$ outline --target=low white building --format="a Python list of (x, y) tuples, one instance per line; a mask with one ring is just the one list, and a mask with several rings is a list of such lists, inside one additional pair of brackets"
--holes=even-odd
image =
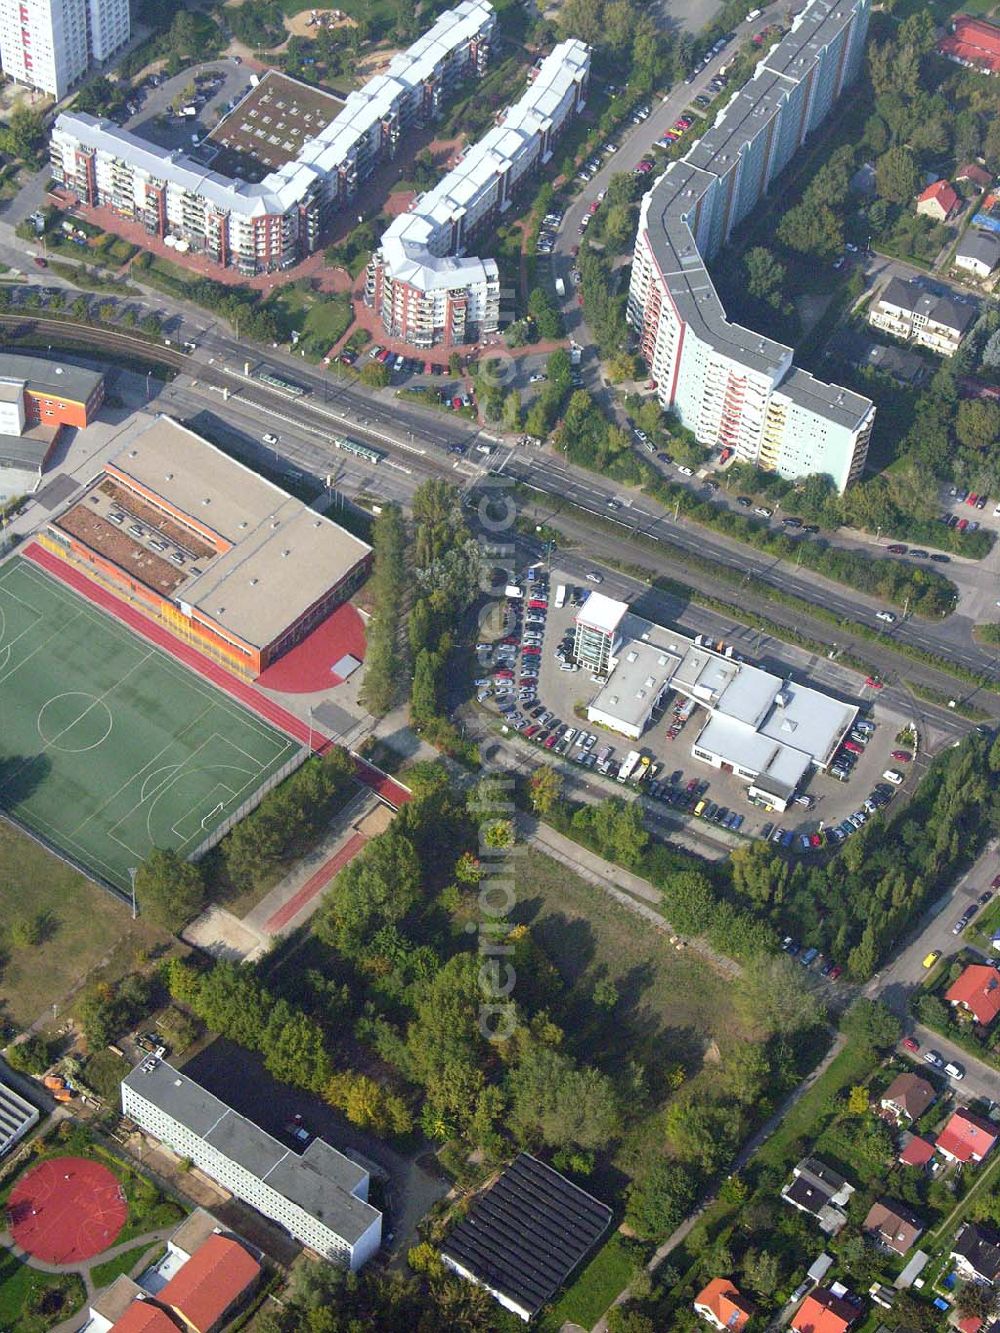
[(582, 665), (607, 676), (588, 708), (588, 720), (637, 741), (647, 729), (658, 706), (672, 690), (704, 708), (707, 716), (691, 750), (694, 758), (748, 781), (750, 796), (775, 809), (784, 810), (812, 768), (826, 769), (857, 716), (857, 708), (812, 688), (794, 683), (738, 659), (730, 649), (717, 650), (699, 634), (695, 639), (632, 615), (626, 604), (593, 592), (575, 619), (575, 656)]
[(957, 246), (953, 262), (955, 267), (971, 273), (980, 278), (988, 278), (1000, 264), (1000, 236), (990, 231), (975, 231), (969, 230)]
[(150, 1056), (122, 1080), (122, 1112), (178, 1154), (188, 1159), (225, 1189), (283, 1227), (292, 1236), (324, 1258), (356, 1270), (376, 1253), (381, 1243), (382, 1213), (368, 1203), (369, 1173), (319, 1138), (313, 1140), (301, 1157), (165, 1061)]
[(950, 294), (941, 294), (928, 290), (916, 281), (906, 281), (892, 277), (871, 307), (869, 321), (872, 326), (903, 340), (925, 347), (943, 356), (953, 356), (977, 316), (977, 308), (973, 301)]

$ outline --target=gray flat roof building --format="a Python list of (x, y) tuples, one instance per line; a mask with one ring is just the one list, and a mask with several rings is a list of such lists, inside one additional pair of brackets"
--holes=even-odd
[(369, 1175), (362, 1167), (320, 1139), (314, 1139), (301, 1156), (168, 1063), (151, 1056), (134, 1069), (122, 1082), (122, 1111), (149, 1132), (192, 1161), (225, 1188), (286, 1228), (294, 1237), (324, 1256), (356, 1269), (380, 1247), (382, 1214), (367, 1202)]

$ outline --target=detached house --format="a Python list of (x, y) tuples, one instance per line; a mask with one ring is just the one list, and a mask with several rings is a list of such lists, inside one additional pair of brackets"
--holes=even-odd
[(961, 167), (955, 175), (955, 180), (960, 183), (969, 183), (981, 191), (988, 189), (992, 183), (992, 175), (982, 167), (974, 163), (969, 163)]
[(953, 262), (955, 267), (971, 273), (980, 278), (988, 278), (1000, 263), (1000, 236), (988, 231), (970, 231), (966, 233), (956, 250)]
[(858, 1319), (862, 1313), (861, 1308), (829, 1289), (817, 1287), (803, 1302), (789, 1324), (792, 1333), (845, 1333)]
[(696, 1297), (692, 1306), (698, 1316), (717, 1329), (741, 1333), (753, 1315), (753, 1308), (741, 1295), (730, 1280), (722, 1278), (714, 1278)]
[(961, 200), (957, 193), (946, 180), (938, 180), (924, 190), (917, 198), (916, 211), (918, 215), (926, 216), (939, 223), (945, 222), (960, 208)]
[(972, 1222), (966, 1222), (960, 1227), (954, 1242), (950, 1257), (961, 1277), (968, 1280), (981, 1282), (992, 1286), (1000, 1276), (1000, 1244), (989, 1231)]
[(937, 1149), (947, 1160), (962, 1163), (973, 1162), (978, 1163), (985, 1159), (997, 1142), (998, 1128), (993, 1123), (975, 1115), (965, 1108), (956, 1110), (938, 1136), (936, 1144)]
[(962, 300), (951, 294), (941, 295), (926, 289), (916, 281), (906, 281), (893, 277), (887, 284), (871, 307), (869, 321), (872, 326), (903, 340), (913, 342), (944, 356), (951, 356), (957, 351), (966, 332), (977, 316), (976, 305), (970, 300)]
[(817, 1158), (806, 1158), (793, 1169), (793, 1178), (782, 1190), (782, 1199), (798, 1210), (816, 1218), (822, 1230), (832, 1236), (846, 1224), (847, 1216), (843, 1210), (855, 1189), (842, 1177)]
[(870, 1210), (862, 1226), (862, 1231), (883, 1246), (900, 1255), (905, 1254), (922, 1234), (922, 1225), (907, 1208), (895, 1202), (877, 1201)]
[(934, 1101), (936, 1096), (933, 1086), (926, 1080), (913, 1073), (908, 1072), (898, 1075), (886, 1089), (880, 1101), (880, 1107), (898, 1121), (919, 1119)]
[(945, 994), (946, 1001), (957, 1008), (971, 1014), (977, 1023), (985, 1027), (991, 1025), (1000, 1013), (1000, 973), (993, 967), (981, 964), (972, 964), (966, 968)]

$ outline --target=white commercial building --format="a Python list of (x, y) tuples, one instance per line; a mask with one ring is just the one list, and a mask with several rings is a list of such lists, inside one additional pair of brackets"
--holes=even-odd
[(631, 614), (628, 604), (592, 592), (576, 618), (574, 656), (584, 665), (608, 677), (588, 707), (588, 720), (637, 741), (647, 729), (658, 707), (672, 690), (705, 709), (707, 717), (692, 747), (693, 757), (748, 781), (750, 797), (783, 811), (813, 766), (826, 769), (857, 715), (857, 708), (816, 690), (787, 681), (711, 645), (700, 635), (694, 639)]
[(487, 0), (466, 0), (438, 17), (432, 28), (407, 50), (393, 57), (386, 71), (349, 95), (341, 111), (291, 158), (255, 184), (230, 178), (179, 152), (162, 149), (104, 120), (85, 114), (60, 114), (51, 136), (50, 153), (54, 177), (88, 204), (106, 206), (125, 219), (141, 222), (150, 235), (185, 240), (191, 249), (247, 276), (287, 268), (315, 249), (331, 213), (354, 197), (358, 185), (383, 161), (394, 156), (402, 133), (439, 115), (442, 100), (460, 79), (484, 71), (496, 15)]
[(92, 63), (105, 60), (126, 44), (130, 34), (129, 0), (0, 0), (0, 63), (5, 74), (13, 80), (61, 99), (81, 80)]
[(7, 1084), (0, 1083), (0, 1157), (7, 1152), (38, 1123), (40, 1116), (39, 1110)]
[(829, 474), (840, 492), (863, 471), (875, 410), (868, 398), (820, 381), (792, 364), (794, 350), (728, 320), (706, 266), (754, 208), (806, 138), (823, 120), (861, 66), (871, 0), (810, 0), (787, 34), (757, 66), (752, 77), (719, 114), (714, 124), (681, 160), (672, 162), (642, 201), (627, 310), (664, 408), (674, 411), (703, 445), (732, 448), (739, 459), (790, 478), (815, 473)]
[(137, 1066), (122, 1082), (122, 1113), (180, 1155), (186, 1157), (225, 1189), (283, 1227), (293, 1237), (323, 1257), (356, 1271), (377, 1252), (381, 1241), (382, 1214), (368, 1203), (369, 1173), (319, 1138), (312, 1141), (301, 1157), (166, 1062), (150, 1057)]
[(396, 217), (384, 234), (369, 268), (365, 300), (379, 312), (386, 332), (417, 347), (463, 344), (495, 331), (499, 323), (499, 272), (494, 260), (463, 256), (470, 241), (510, 207), (524, 181), (551, 159), (554, 143), (569, 119), (584, 107), (590, 66), (590, 48), (575, 38), (561, 43), (532, 71), (530, 88), (437, 186), (419, 198), (410, 212)]

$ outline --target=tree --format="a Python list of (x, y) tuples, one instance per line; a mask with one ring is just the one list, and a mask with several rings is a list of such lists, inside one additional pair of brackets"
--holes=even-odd
[(1000, 437), (1000, 405), (987, 399), (962, 399), (958, 405), (955, 431), (960, 442), (970, 448), (985, 449), (995, 444)]
[(136, 900), (146, 914), (158, 924), (175, 933), (201, 910), (206, 894), (202, 875), (198, 866), (181, 858), (175, 850), (154, 848), (136, 873)]
[(361, 382), (368, 387), (379, 389), (387, 387), (390, 383), (391, 375), (387, 366), (375, 360), (367, 360), (360, 373)]
[(848, 1099), (848, 1113), (854, 1115), (863, 1115), (869, 1110), (869, 1094), (867, 1088), (863, 1085), (855, 1085), (851, 1087)]
[(562, 775), (549, 765), (543, 764), (533, 773), (529, 782), (529, 792), (532, 809), (543, 818), (549, 815), (562, 798), (563, 782)]
[(601, 977), (595, 983), (592, 994), (593, 1002), (597, 1007), (611, 1012), (616, 1008), (620, 997), (618, 988), (609, 977)]
[(982, 356), (982, 364), (991, 369), (1000, 368), (1000, 327), (988, 339), (983, 349)]
[(901, 1032), (900, 1022), (882, 1001), (859, 998), (841, 1019), (841, 1029), (847, 1036), (868, 1046), (877, 1054), (890, 1050), (899, 1039)]
[(637, 358), (631, 353), (622, 350), (611, 357), (608, 363), (608, 376), (612, 383), (619, 383), (626, 380), (631, 380), (635, 378), (638, 372)]
[(740, 997), (749, 1013), (775, 1035), (788, 1036), (818, 1027), (824, 1019), (824, 1008), (814, 990), (804, 985), (800, 967), (785, 953), (755, 958), (746, 965), (739, 985)]
[(962, 1316), (968, 1318), (976, 1318), (985, 1321), (993, 1316), (997, 1308), (997, 1293), (991, 1288), (975, 1282), (967, 1282), (962, 1285), (956, 1298), (956, 1308)]
[(440, 667), (438, 654), (425, 649), (418, 654), (415, 662), (411, 696), (411, 715), (416, 726), (428, 722), (438, 714), (438, 678)]
[(743, 1263), (743, 1272), (746, 1282), (756, 1294), (764, 1298), (771, 1297), (777, 1288), (780, 1277), (780, 1265), (777, 1256), (767, 1250), (757, 1251), (752, 1249), (747, 1251)]
[(908, 148), (901, 146), (893, 146), (878, 158), (875, 165), (877, 191), (880, 197), (899, 204), (909, 204), (917, 193), (920, 178), (916, 161), (913, 154)]
[(747, 288), (751, 296), (763, 301), (777, 309), (781, 306), (782, 298), (781, 294), (786, 274), (785, 268), (766, 247), (758, 246), (749, 250), (744, 259), (744, 265), (747, 277)]
[(519, 1141), (528, 1144), (541, 1143), (551, 1147), (575, 1146), (585, 1149), (602, 1150), (620, 1131), (620, 1115), (614, 1090), (606, 1076), (592, 1068), (579, 1068), (569, 1055), (548, 1047), (532, 1047), (509, 1076), (508, 1085), (511, 1101), (510, 1128)]
[(44, 1074), (51, 1062), (51, 1053), (48, 1043), (39, 1035), (30, 1035), (23, 1040), (9, 1045), (4, 1052), (7, 1063), (17, 1071), (34, 1075)]
[(693, 1206), (697, 1192), (697, 1180), (692, 1170), (672, 1157), (663, 1156), (644, 1158), (626, 1193), (626, 1222), (641, 1239), (658, 1240), (670, 1234), (684, 1218)]

